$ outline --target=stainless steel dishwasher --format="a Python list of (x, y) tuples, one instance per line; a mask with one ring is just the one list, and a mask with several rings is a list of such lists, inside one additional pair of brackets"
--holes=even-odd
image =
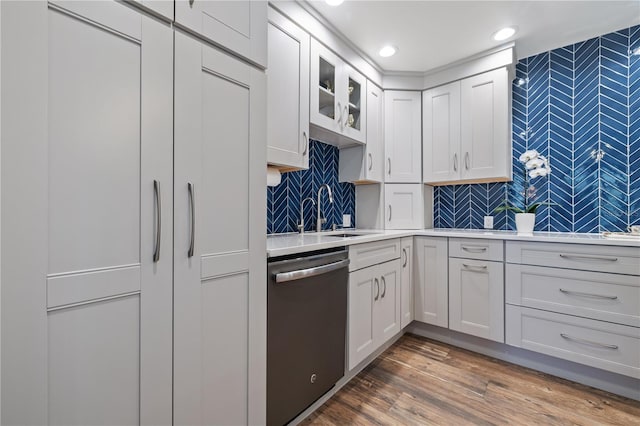
[(349, 260), (347, 251), (342, 248), (270, 259), (268, 265), (267, 370), (267, 425), (282, 425), (288, 423), (334, 386), (344, 374), (345, 364), (348, 270)]

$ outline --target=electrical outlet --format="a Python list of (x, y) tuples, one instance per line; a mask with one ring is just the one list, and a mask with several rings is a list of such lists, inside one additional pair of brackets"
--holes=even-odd
[(484, 216), (484, 228), (487, 229), (493, 229), (493, 221), (494, 217), (492, 216)]
[(349, 214), (343, 214), (343, 228), (347, 228), (351, 227), (351, 215)]

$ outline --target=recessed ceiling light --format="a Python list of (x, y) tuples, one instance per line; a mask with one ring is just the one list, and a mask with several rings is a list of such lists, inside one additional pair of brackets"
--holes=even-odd
[(396, 47), (389, 45), (382, 47), (379, 52), (380, 57), (390, 57), (394, 55), (397, 51), (398, 50)]
[(331, 6), (337, 6), (343, 3), (345, 1), (343, 0), (325, 0), (326, 3)]
[(515, 34), (517, 30), (516, 27), (506, 27), (504, 28), (499, 30), (493, 34), (493, 39), (497, 41), (502, 41), (507, 39), (511, 37)]

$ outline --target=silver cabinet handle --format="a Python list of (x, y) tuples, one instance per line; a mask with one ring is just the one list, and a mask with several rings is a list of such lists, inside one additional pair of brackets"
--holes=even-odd
[(465, 155), (465, 169), (468, 170), (469, 170), (469, 152), (466, 152)]
[(486, 265), (475, 265), (463, 264), (463, 267), (468, 269), (475, 270), (487, 270), (488, 266)]
[(190, 203), (190, 243), (188, 253), (189, 258), (194, 256), (195, 238), (195, 229), (196, 225), (195, 216), (195, 185), (189, 182), (187, 185)]
[(275, 279), (276, 283), (280, 283), (298, 280), (328, 273), (348, 266), (350, 262), (349, 258), (325, 265), (289, 272), (279, 273), (275, 275)]
[(391, 175), (391, 159), (392, 158), (388, 157), (388, 174)]
[(391, 221), (392, 217), (392, 207), (393, 206), (389, 205), (389, 213), (388, 217), (389, 219), (387, 220)]
[(466, 246), (465, 246), (461, 246), (462, 250), (473, 253), (482, 253), (487, 251), (487, 247)]
[(348, 114), (348, 105), (345, 105), (344, 110), (344, 118), (347, 117), (345, 118), (347, 119), (343, 119), (343, 121), (342, 125), (343, 131), (347, 124)]
[(373, 162), (372, 159), (372, 154), (370, 153), (368, 153), (369, 163), (368, 170), (371, 171), (372, 169)]
[(457, 173), (458, 167), (458, 162), (457, 153), (454, 154), (453, 165), (454, 171), (456, 171)]
[(339, 124), (342, 125), (342, 110), (341, 103), (339, 102), (337, 103), (339, 116), (338, 121)]
[(376, 294), (374, 298), (374, 301), (377, 301), (379, 298), (380, 293), (379, 282), (377, 278), (375, 278), (374, 281), (374, 283), (376, 287)]
[(599, 347), (616, 350), (620, 347), (618, 345), (610, 344), (605, 344), (584, 339), (573, 337), (569, 335), (563, 333), (559, 333), (562, 338), (582, 344)]
[(193, 6), (194, 0), (189, 0), (189, 3), (190, 7)]
[(161, 238), (161, 192), (160, 183), (157, 179), (153, 181), (154, 187), (154, 193), (156, 213), (156, 227), (155, 244), (153, 256), (153, 262), (155, 263), (160, 260)]
[(306, 132), (303, 131), (304, 147), (304, 149), (302, 155), (305, 156), (307, 155), (308, 149), (309, 144), (308, 139)]
[(382, 298), (384, 298), (386, 294), (386, 280), (384, 276), (381, 276), (381, 280), (383, 284), (383, 291), (381, 297)]
[(619, 259), (615, 257), (596, 256), (586, 255), (564, 254), (560, 253), (562, 254), (559, 254), (560, 257), (566, 259), (589, 260), (598, 260), (610, 262), (615, 262)]
[(407, 253), (406, 248), (403, 248), (402, 250), (404, 258), (403, 267), (403, 268), (407, 266), (408, 261), (408, 257)]
[(559, 291), (563, 293), (563, 294), (574, 295), (582, 297), (587, 297), (600, 299), (617, 300), (618, 296), (601, 295), (597, 294), (580, 292), (559, 288)]

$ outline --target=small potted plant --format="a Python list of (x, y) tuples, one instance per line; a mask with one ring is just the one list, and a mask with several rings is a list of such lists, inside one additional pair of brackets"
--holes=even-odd
[(529, 184), (530, 180), (539, 177), (544, 177), (552, 173), (548, 161), (545, 157), (540, 155), (536, 150), (527, 150), (519, 157), (519, 161), (524, 165), (524, 189), (522, 193), (524, 201), (522, 205), (522, 208), (505, 200), (505, 204), (495, 209), (496, 213), (504, 211), (515, 211), (516, 227), (518, 235), (532, 235), (535, 224), (535, 215), (538, 208), (543, 205), (552, 205), (548, 202), (532, 202), (535, 198), (535, 187)]

